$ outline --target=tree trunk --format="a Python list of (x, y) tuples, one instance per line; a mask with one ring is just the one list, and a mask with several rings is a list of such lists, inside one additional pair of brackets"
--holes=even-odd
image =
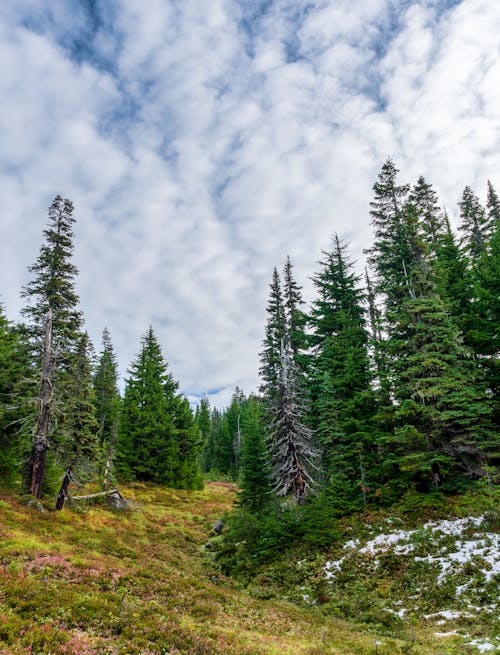
[(41, 497), (46, 461), (46, 457), (49, 446), (48, 438), (52, 400), (53, 375), (55, 367), (55, 359), (52, 352), (52, 310), (49, 306), (45, 327), (43, 359), (37, 424), (29, 464), (30, 493), (37, 498)]
[(64, 506), (65, 502), (68, 497), (68, 489), (71, 482), (73, 480), (71, 467), (68, 467), (65, 473), (61, 486), (60, 490), (57, 496), (55, 510), (62, 510)]

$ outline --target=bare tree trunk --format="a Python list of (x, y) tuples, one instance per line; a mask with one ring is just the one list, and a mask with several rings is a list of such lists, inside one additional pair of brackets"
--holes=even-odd
[(37, 498), (41, 497), (46, 461), (46, 457), (49, 446), (48, 437), (50, 421), (52, 398), (53, 375), (55, 367), (55, 361), (52, 350), (52, 309), (48, 307), (44, 337), (43, 363), (40, 388), (39, 407), (36, 431), (34, 436), (32, 450), (29, 462), (29, 469), (30, 493)]
[(73, 479), (71, 467), (68, 467), (65, 473), (56, 501), (56, 510), (62, 510), (64, 506), (66, 500), (69, 496), (68, 493), (68, 489), (70, 484)]

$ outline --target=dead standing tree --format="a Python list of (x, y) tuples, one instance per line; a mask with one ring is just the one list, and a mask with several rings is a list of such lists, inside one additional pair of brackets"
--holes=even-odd
[(48, 438), (49, 433), (53, 395), (53, 379), (56, 363), (56, 359), (52, 343), (52, 331), (53, 315), (52, 310), (49, 306), (46, 317), (44, 336), (43, 358), (40, 385), (39, 405), (37, 423), (30, 457), (28, 462), (29, 488), (30, 493), (37, 498), (41, 497), (46, 464), (47, 452), (50, 446)]

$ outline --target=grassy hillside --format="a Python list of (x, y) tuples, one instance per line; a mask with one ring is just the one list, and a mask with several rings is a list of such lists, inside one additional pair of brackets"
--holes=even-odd
[[(307, 602), (319, 586), (330, 584), (323, 571), (307, 561), (293, 568), (293, 575), (303, 566), (301, 586), (306, 587), (298, 600), (303, 606), (276, 597), (265, 599), (241, 589), (214, 569), (203, 552), (212, 524), (232, 504), (235, 489), (211, 482), (203, 492), (183, 492), (135, 484), (121, 491), (135, 503), (132, 512), (120, 513), (98, 507), (41, 513), (22, 505), (12, 495), (0, 494), (0, 655), (43, 654), (64, 655), (137, 654), (179, 654), (284, 655), (291, 654), (326, 655), (390, 655), (400, 653), (418, 655), (478, 653), (478, 649), (455, 636), (436, 636), (433, 622), (414, 619), (385, 625), (354, 615), (347, 622)], [(356, 570), (355, 557), (345, 570)], [(368, 573), (360, 567), (361, 581)]]

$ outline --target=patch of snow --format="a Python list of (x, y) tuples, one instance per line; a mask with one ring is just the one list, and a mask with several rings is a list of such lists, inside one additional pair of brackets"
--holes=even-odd
[(335, 561), (326, 561), (324, 568), (325, 577), (327, 580), (335, 577), (337, 572), (342, 571), (342, 564), (346, 557), (340, 559)]
[(497, 646), (493, 644), (489, 641), (485, 639), (475, 639), (467, 643), (477, 648), (482, 654), (484, 652), (495, 651), (497, 650)]
[(355, 549), (359, 546), (360, 542), (359, 538), (355, 538), (357, 539), (347, 541), (344, 545), (343, 548), (344, 550), (349, 549)]
[(425, 620), (426, 619), (438, 617), (442, 617), (446, 620), (452, 620), (464, 617), (468, 618), (472, 616), (471, 613), (452, 610), (442, 610), (435, 613), (424, 615)]
[(434, 636), (441, 637), (448, 637), (457, 635), (457, 630), (452, 630), (454, 631), (444, 632), (434, 632)]

